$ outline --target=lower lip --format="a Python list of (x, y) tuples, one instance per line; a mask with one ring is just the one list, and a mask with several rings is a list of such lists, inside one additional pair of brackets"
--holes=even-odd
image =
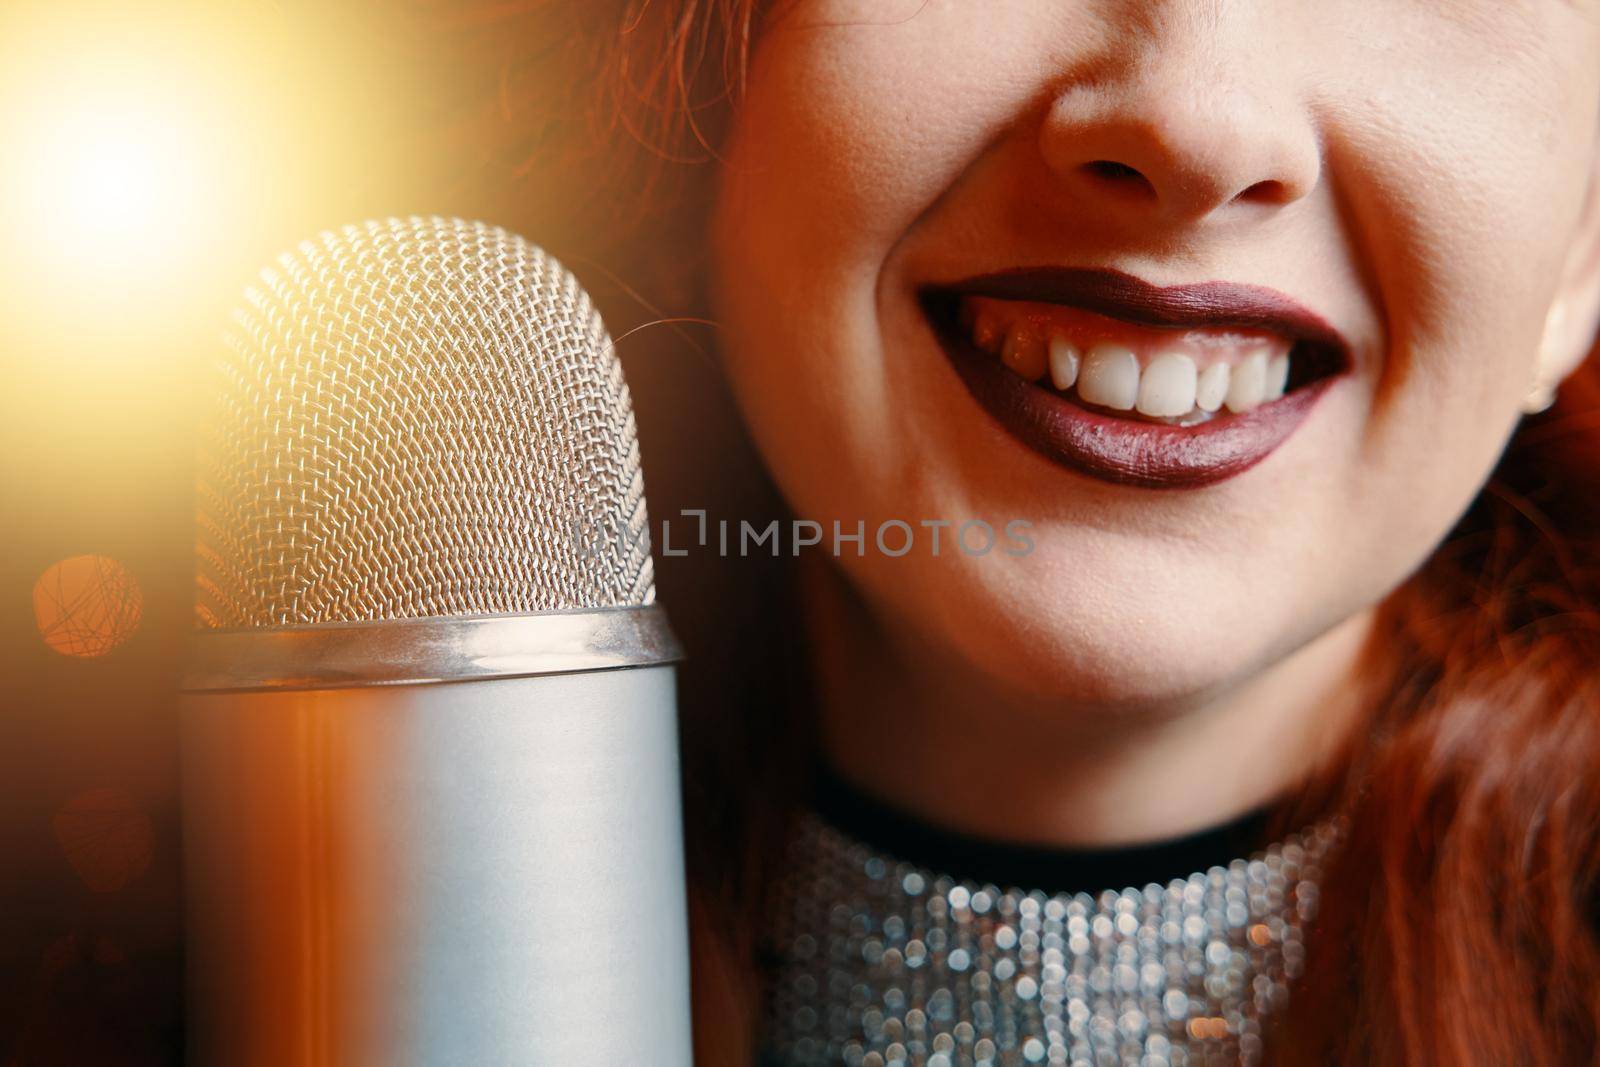
[(941, 345), (973, 397), (1010, 434), (1044, 458), (1076, 472), (1116, 485), (1164, 489), (1194, 489), (1216, 484), (1252, 468), (1288, 440), (1336, 378), (1324, 377), (1247, 413), (1226, 415), (1189, 428), (1112, 417), (1087, 410), (1014, 374), (995, 357), (935, 329)]

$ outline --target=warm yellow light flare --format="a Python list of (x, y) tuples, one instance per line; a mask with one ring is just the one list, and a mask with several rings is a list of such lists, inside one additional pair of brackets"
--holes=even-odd
[(192, 117), (183, 114), (168, 101), (119, 98), (108, 93), (99, 98), (87, 96), (58, 107), (40, 109), (36, 133), (17, 146), (13, 159), (23, 167), (20, 195), (39, 239), (69, 243), (70, 256), (83, 268), (101, 263), (145, 263), (182, 249), (201, 204), (194, 165), (200, 158), (192, 131), (184, 128)]
[(173, 536), (158, 517), (170, 514), (172, 486), (187, 484), (193, 414), (230, 311), (264, 261), (307, 234), (371, 216), (449, 211), (433, 175), (455, 173), (459, 161), (438, 147), (440, 117), (456, 111), (433, 102), (450, 84), (434, 71), (439, 41), (416, 32), (407, 5), (281, 0), (263, 3), (220, 3), (208, 0), (0, 0), (0, 429), (11, 444), (0, 461), (26, 473), (28, 506), (42, 514), (95, 515), (91, 544), (110, 539), (120, 546)]
[(414, 102), (405, 81), (383, 81), (369, 52), (389, 29), (382, 11), (365, 20), (322, 4), (198, 4), (169, 0), (131, 4), (94, 0), (0, 2), (0, 234), (7, 252), (0, 260), (0, 323), (11, 353), (37, 363), (69, 351), (68, 363), (83, 369), (161, 355), (162, 338), (210, 336), (263, 254), (312, 229), (383, 208), (384, 184), (409, 171), (400, 163), (399, 119)]
[(0, 218), (7, 245), (5, 292), (38, 330), (60, 340), (67, 332), (91, 340), (172, 317), (174, 296), (203, 277), (226, 206), (229, 138), (226, 110), (232, 87), (216, 77), (193, 37), (149, 19), (145, 25), (112, 8), (70, 9), (17, 12), (0, 53), (0, 144)]

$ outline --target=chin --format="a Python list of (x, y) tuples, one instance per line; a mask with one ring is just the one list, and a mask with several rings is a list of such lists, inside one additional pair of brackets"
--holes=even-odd
[(931, 580), (898, 581), (878, 591), (889, 599), (887, 615), (919, 631), (919, 640), (934, 656), (955, 654), (969, 673), (1025, 701), (1087, 712), (1136, 714), (1201, 702), (1251, 673), (1256, 666), (1309, 640), (1306, 612), (1295, 612), (1281, 588), (1271, 593), (1238, 581), (1226, 568), (1204, 573), (1163, 558), (1156, 548), (1139, 552), (1125, 546), (1121, 554), (1091, 567), (1079, 545), (1069, 548), (1042, 545), (1032, 556), (989, 567), (990, 560), (969, 560)]

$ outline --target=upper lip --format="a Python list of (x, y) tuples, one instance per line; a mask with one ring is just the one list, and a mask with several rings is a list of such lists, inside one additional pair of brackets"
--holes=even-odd
[(925, 295), (933, 297), (969, 295), (1067, 305), (1138, 325), (1156, 328), (1241, 328), (1276, 333), (1292, 341), (1322, 349), (1342, 363), (1348, 362), (1350, 347), (1341, 333), (1321, 316), (1285, 294), (1267, 287), (1224, 281), (1211, 281), (1162, 287), (1118, 270), (1091, 268), (1019, 268), (980, 276), (956, 283), (929, 287)]

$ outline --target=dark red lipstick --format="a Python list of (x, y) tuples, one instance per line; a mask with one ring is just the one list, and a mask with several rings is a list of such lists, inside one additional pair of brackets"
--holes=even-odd
[[(1122, 272), (1089, 269), (1014, 270), (922, 290), (920, 297), (930, 322), (955, 370), (973, 397), (1011, 435), (1052, 462), (1103, 481), (1147, 488), (1196, 488), (1216, 483), (1249, 469), (1277, 449), (1303, 423), (1330, 384), (1351, 367), (1350, 349), (1342, 335), (1321, 317), (1280, 292), (1260, 287), (1219, 281), (1161, 288)], [(959, 322), (959, 305), (964, 296), (1060, 304), (1154, 330), (1243, 329), (1275, 333), (1292, 343), (1291, 376), (1285, 395), (1244, 413), (1223, 413), (1199, 425), (1181, 426), (1117, 416), (1084, 406), (1048, 387), (1016, 375), (992, 354), (977, 348)]]

